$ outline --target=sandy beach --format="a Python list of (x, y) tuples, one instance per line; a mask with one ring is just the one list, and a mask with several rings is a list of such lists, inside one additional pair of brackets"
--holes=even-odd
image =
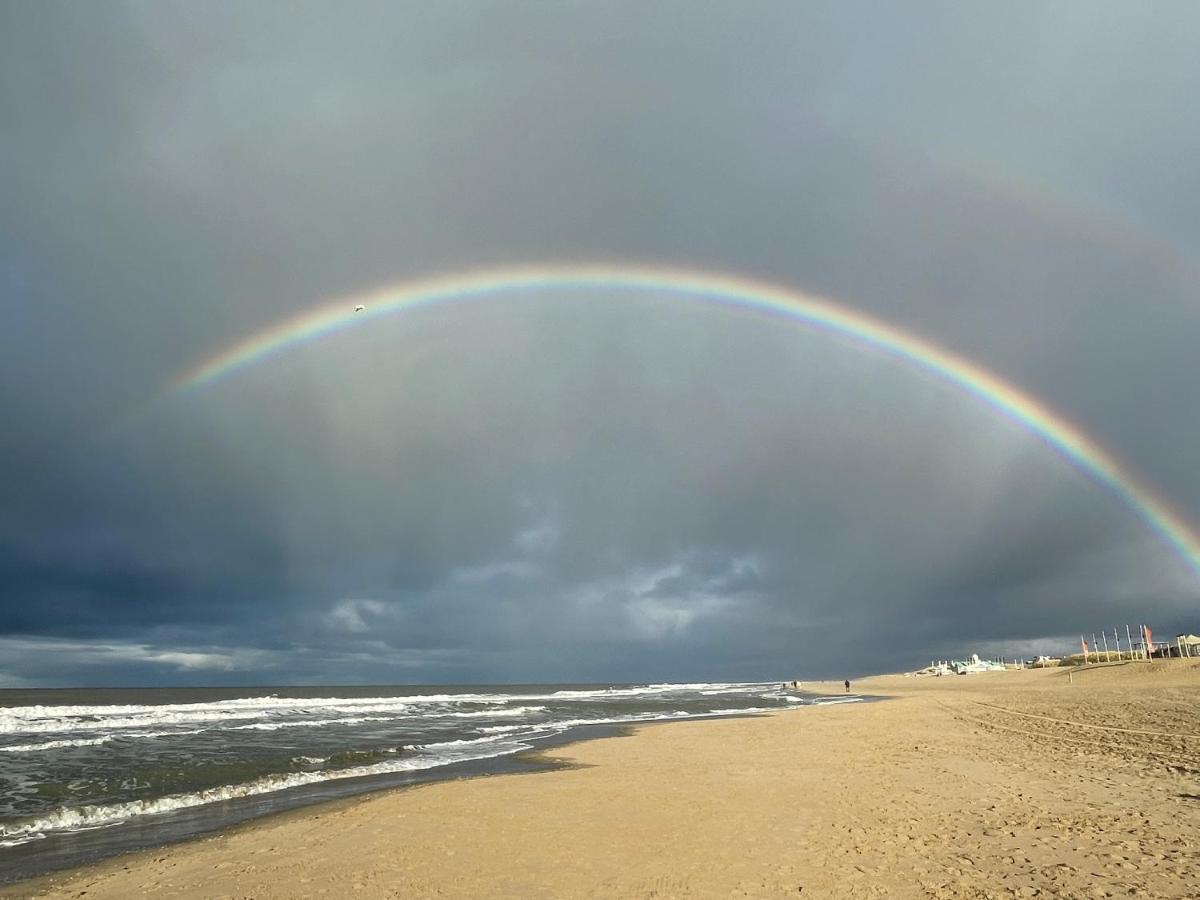
[(3, 888), (0, 897), (378, 898), (923, 897), (1200, 897), (1200, 671), (1188, 660), (1076, 670), (1054, 669), (921, 679), (889, 675), (855, 682), (855, 691), (891, 697), (888, 701), (807, 708), (768, 716), (644, 726), (630, 736), (574, 744), (553, 754), (569, 767), (538, 774), (488, 777), (416, 787), (266, 819), (213, 837), (115, 859), (93, 866)]

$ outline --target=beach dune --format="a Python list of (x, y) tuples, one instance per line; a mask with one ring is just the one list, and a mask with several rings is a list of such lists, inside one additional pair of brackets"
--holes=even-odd
[(553, 752), (567, 767), (553, 772), (488, 777), (410, 788), (270, 818), (215, 836), (4, 888), (2, 897), (308, 897), (405, 898), (928, 897), (1200, 897), (1200, 671), (1188, 661), (1163, 661), (1075, 671), (1052, 669), (924, 679), (887, 676), (854, 682), (855, 690), (891, 697), (888, 701), (807, 708), (759, 717), (644, 726), (629, 735), (576, 744)]

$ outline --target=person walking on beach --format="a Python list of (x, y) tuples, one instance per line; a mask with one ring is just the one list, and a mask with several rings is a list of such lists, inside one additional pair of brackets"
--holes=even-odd
[(847, 678), (844, 683), (846, 693), (847, 692), (849, 692), (850, 688), (850, 682)]

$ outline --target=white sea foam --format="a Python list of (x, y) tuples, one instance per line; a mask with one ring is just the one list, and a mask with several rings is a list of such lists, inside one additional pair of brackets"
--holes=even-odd
[(659, 712), (651, 711), (626, 715), (594, 718), (577, 718), (521, 725), (506, 725), (484, 726), (477, 729), (480, 733), (493, 734), (511, 734), (519, 731), (560, 733), (574, 727), (593, 725), (624, 724), (662, 720), (702, 718), (729, 715), (742, 715), (784, 709), (786, 707), (737, 707), (698, 712), (677, 711)]
[(597, 689), (566, 689), (554, 692), (548, 698), (577, 700), (606, 699), (621, 697), (637, 697), (686, 692), (713, 693), (727, 693), (737, 690), (761, 690), (765, 683), (690, 683), (676, 684), (662, 683), (658, 684)]
[(444, 750), (448, 748), (455, 748), (469, 746), (474, 746), (487, 743), (496, 743), (499, 739), (495, 737), (480, 737), (482, 738), (463, 739), (441, 742), (436, 742), (410, 746), (409, 749), (426, 752)]
[(189, 704), (85, 706), (36, 706), (0, 708), (0, 733), (44, 733), (144, 727), (148, 725), (164, 725), (245, 720), (287, 715), (328, 715), (332, 710), (345, 714), (366, 714), (384, 712), (399, 715), (408, 711), (413, 703), (505, 703), (504, 699), (492, 700), (475, 695), (427, 695), (419, 697), (372, 698), (257, 698)]
[(45, 839), (48, 836), (44, 833), (39, 832), (15, 839), (0, 839), (0, 848), (17, 846), (35, 840)]
[(532, 726), (527, 724), (513, 725), (481, 726), (477, 729), (480, 733), (497, 734), (511, 733), (524, 730), (528, 730), (532, 727), (545, 727), (553, 725), (553, 723), (546, 723), (546, 726)]
[(116, 740), (145, 739), (168, 737), (177, 737), (198, 734), (208, 730), (204, 728), (198, 729), (138, 732), (126, 731), (93, 738), (61, 739), (37, 743), (0, 746), (0, 752), (20, 752), (24, 753), (37, 752), (73, 747), (93, 746), (108, 743)]
[(546, 711), (547, 706), (519, 706), (497, 709), (446, 713), (445, 716), (449, 718), (462, 718), (519, 716)]
[(106, 731), (114, 729), (140, 728), (178, 724), (193, 724), (205, 722), (251, 719), (261, 717), (259, 712), (240, 710), (232, 710), (222, 713), (181, 713), (168, 711), (135, 715), (118, 715), (110, 716), (93, 713), (87, 716), (48, 712), (39, 718), (11, 715), (9, 709), (0, 714), (0, 734), (42, 734), (72, 732)]
[(0, 747), (0, 752), (19, 752), (23, 753), (34, 752), (70, 747), (76, 747), (98, 745), (113, 740), (112, 734), (96, 738), (55, 740), (39, 743), (13, 745)]
[(225, 730), (243, 730), (272, 731), (281, 729), (301, 727), (321, 727), (333, 725), (355, 725), (367, 722), (392, 721), (395, 717), (385, 716), (361, 716), (353, 717), (312, 720), (301, 720), (255, 723), (237, 726), (232, 726)]
[(682, 711), (671, 711), (669, 712), (651, 712), (630, 714), (622, 716), (616, 716), (592, 718), (576, 718), (549, 722), (539, 727), (555, 729), (561, 732), (571, 728), (590, 725), (623, 724), (659, 720), (702, 717), (712, 713), (690, 713)]
[(760, 692), (765, 688), (773, 688), (773, 693), (766, 696), (773, 696), (778, 694), (778, 685), (773, 682), (768, 683), (726, 684), (719, 684), (700, 690), (699, 693), (703, 695), (718, 695), (734, 693), (753, 693)]

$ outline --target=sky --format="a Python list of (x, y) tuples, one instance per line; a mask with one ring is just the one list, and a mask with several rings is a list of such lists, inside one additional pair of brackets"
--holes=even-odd
[(1082, 635), (1145, 622), (1159, 635), (1200, 631), (1200, 578), (1130, 505), (1030, 429), (921, 367), (798, 321), (652, 290), (503, 291), (484, 300), (414, 307), (289, 348), (190, 392), (169, 389), (186, 372), (261, 331), (321, 305), (414, 280), (525, 264), (655, 266), (757, 279), (864, 314), (967, 359), (1072, 422), (1190, 523), (1200, 522), (1200, 297), (1200, 123), (1191, 101), (1200, 87), (1200, 7), (1187, 2), (651, 3), (87, 3), (15, 0), (0, 16), (0, 686), (781, 680), (913, 669), (935, 658), (1068, 652)]

